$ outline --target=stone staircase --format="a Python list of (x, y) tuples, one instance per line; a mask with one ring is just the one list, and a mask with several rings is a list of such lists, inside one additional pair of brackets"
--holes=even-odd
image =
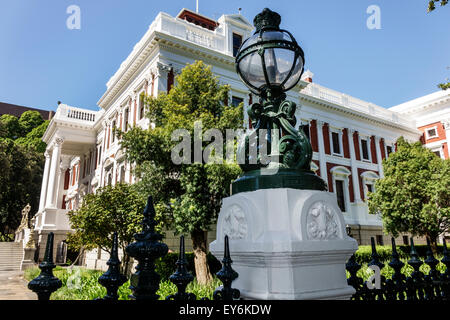
[(23, 258), (23, 247), (21, 242), (0, 242), (0, 272), (11, 271), (20, 271), (21, 267), (21, 263)]

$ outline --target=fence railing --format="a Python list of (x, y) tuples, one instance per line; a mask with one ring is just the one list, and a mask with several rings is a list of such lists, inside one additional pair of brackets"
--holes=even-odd
[[(145, 218), (141, 221), (144, 230), (133, 237), (137, 240), (126, 247), (126, 252), (137, 261), (136, 271), (130, 278), (131, 300), (157, 300), (161, 297), (157, 294), (160, 283), (160, 277), (155, 268), (155, 260), (168, 254), (168, 246), (161, 242), (163, 236), (155, 231), (155, 210), (153, 204), (152, 197), (149, 198), (143, 214)], [(28, 288), (37, 294), (39, 300), (49, 300), (52, 293), (62, 287), (62, 282), (53, 275), (53, 270), (56, 266), (53, 262), (53, 251), (54, 233), (49, 233), (43, 262), (39, 266), (41, 272), (39, 276), (29, 282)], [(118, 235), (114, 232), (110, 258), (107, 263), (109, 269), (99, 277), (98, 282), (106, 288), (107, 293), (104, 297), (96, 300), (115, 300), (119, 299), (118, 290), (129, 279), (121, 273), (118, 252)], [(179, 258), (176, 263), (176, 271), (168, 278), (177, 288), (177, 293), (167, 296), (165, 300), (207, 300), (207, 298), (197, 297), (192, 293), (186, 293), (186, 287), (195, 278), (188, 272), (185, 254), (184, 236), (181, 236)], [(239, 290), (232, 288), (232, 282), (239, 276), (231, 267), (232, 262), (229, 247), (229, 239), (225, 235), (224, 257), (222, 261), (222, 269), (215, 274), (224, 284), (215, 290), (213, 296), (213, 300), (236, 300), (240, 298)]]
[[(376, 249), (374, 238), (371, 238), (372, 251), (371, 260), (367, 265), (376, 272), (367, 282), (356, 274), (362, 267), (356, 260), (356, 255), (352, 256), (346, 264), (346, 268), (350, 276), (347, 281), (356, 291), (351, 300), (450, 300), (450, 256), (444, 239), (443, 257), (440, 261), (435, 258), (428, 239), (427, 244), (426, 258), (423, 262), (419, 257), (412, 238), (411, 242), (410, 259), (406, 262), (414, 269), (409, 277), (401, 273), (405, 263), (401, 261), (396, 246), (394, 237), (392, 240), (392, 250), (391, 261), (386, 264), (395, 271), (389, 280), (381, 274), (381, 270), (386, 267), (385, 263), (381, 262)], [(162, 242), (162, 235), (155, 231), (155, 212), (151, 196), (148, 201), (143, 213), (144, 217), (142, 221), (143, 230), (134, 236), (136, 241), (126, 247), (126, 252), (138, 262), (135, 273), (130, 278), (131, 299), (138, 300), (156, 300), (160, 298), (157, 294), (160, 283), (160, 276), (155, 269), (155, 260), (168, 254), (168, 246)], [(53, 262), (53, 245), (54, 237), (53, 233), (49, 233), (43, 262), (39, 266), (41, 272), (39, 276), (29, 282), (28, 288), (37, 294), (39, 300), (49, 300), (52, 293), (59, 289), (62, 285), (61, 281), (53, 275), (53, 270), (56, 266)], [(118, 235), (114, 232), (110, 258), (107, 263), (109, 269), (99, 277), (98, 282), (107, 289), (106, 296), (97, 300), (118, 300), (118, 289), (129, 279), (121, 273), (118, 252)], [(197, 297), (192, 293), (186, 292), (186, 286), (195, 279), (187, 269), (187, 263), (185, 252), (184, 236), (181, 236), (179, 257), (176, 263), (176, 270), (168, 279), (178, 288), (176, 293), (165, 297), (166, 300), (181, 300), (190, 301), (199, 299), (207, 301), (207, 298)], [(232, 288), (232, 283), (239, 275), (232, 269), (228, 237), (225, 236), (224, 257), (222, 261), (222, 269), (215, 274), (223, 284), (213, 292), (213, 300), (236, 300), (240, 298), (239, 290)], [(429, 265), (430, 271), (425, 275), (420, 269), (423, 264)], [(446, 267), (445, 272), (441, 272), (436, 268), (440, 262)], [(348, 229), (349, 236), (352, 231)]]
[[(356, 275), (362, 266), (357, 263), (355, 255), (351, 257), (345, 267), (350, 274), (348, 280), (348, 284), (355, 288), (356, 292), (352, 297), (352, 300), (363, 300), (367, 301), (374, 300), (431, 300), (433, 301), (450, 299), (450, 274), (449, 270), (450, 260), (445, 240), (443, 248), (443, 257), (440, 261), (435, 258), (431, 247), (429, 239), (427, 239), (427, 245), (426, 258), (423, 262), (419, 257), (412, 237), (411, 240), (410, 259), (406, 262), (413, 268), (413, 272), (408, 277), (401, 272), (405, 263), (401, 261), (397, 250), (394, 237), (392, 240), (392, 251), (391, 260), (387, 264), (394, 272), (391, 278), (387, 279), (380, 273), (382, 269), (386, 267), (385, 263), (380, 261), (376, 248), (374, 238), (371, 238), (372, 254), (368, 266), (377, 271), (367, 282)], [(420, 269), (423, 264), (429, 265), (430, 269), (429, 273), (425, 275)], [(445, 265), (446, 269), (443, 273), (437, 270), (437, 266), (440, 262)]]

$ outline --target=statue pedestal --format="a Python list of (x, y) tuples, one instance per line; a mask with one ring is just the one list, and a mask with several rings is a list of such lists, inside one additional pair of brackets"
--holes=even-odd
[(24, 250), (24, 255), (23, 259), (21, 263), (21, 269), (22, 271), (36, 266), (36, 264), (34, 261), (34, 257), (36, 249), (37, 248), (29, 248), (25, 247)]
[(230, 242), (230, 250), (233, 263), (232, 267), (239, 273), (239, 277), (233, 282), (233, 287), (240, 290), (242, 299), (278, 300), (317, 299), (349, 299), (355, 291), (347, 283), (345, 264), (358, 247), (356, 241), (346, 235), (344, 219), (337, 205), (334, 194), (321, 191), (280, 188), (278, 189), (265, 189), (240, 193), (224, 199), (218, 220), (216, 240), (210, 244), (210, 251), (221, 261), (223, 254), (224, 236), (228, 235)]

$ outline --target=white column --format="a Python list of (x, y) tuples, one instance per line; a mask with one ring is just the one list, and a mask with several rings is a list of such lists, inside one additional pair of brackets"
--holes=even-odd
[(68, 168), (69, 170), (70, 164), (71, 156), (70, 156), (65, 155), (61, 156), (61, 163), (59, 169), (59, 176), (57, 180), (58, 182), (56, 194), (55, 206), (56, 205), (58, 209), (62, 209), (62, 197), (64, 193), (65, 173)]
[(323, 132), (323, 128), (324, 122), (319, 120), (317, 120), (318, 140), (319, 153), (320, 173), (321, 178), (328, 184), (328, 177), (326, 163), (325, 152), (324, 141)]
[(43, 212), (44, 209), (46, 204), (46, 197), (48, 185), (48, 180), (50, 165), (50, 154), (46, 151), (44, 154), (46, 160), (45, 161), (42, 184), (41, 189), (40, 199), (39, 206), (39, 212)]
[(352, 177), (353, 189), (354, 199), (355, 203), (361, 202), (360, 189), (356, 158), (355, 153), (355, 147), (353, 137), (355, 130), (351, 129), (348, 129), (348, 136), (350, 153), (351, 165), (351, 173)]
[(380, 143), (380, 139), (382, 139), (378, 136), (375, 136), (375, 141), (376, 153), (377, 161), (378, 165), (379, 177), (382, 178), (384, 177), (384, 173), (383, 169), (381, 153)]
[(56, 187), (58, 183), (56, 180), (59, 169), (59, 165), (61, 152), (61, 147), (64, 139), (57, 138), (53, 146), (53, 150), (52, 155), (51, 164), (48, 183), (49, 184), (47, 196), (47, 200), (46, 207), (56, 208), (55, 196), (54, 192), (55, 194)]

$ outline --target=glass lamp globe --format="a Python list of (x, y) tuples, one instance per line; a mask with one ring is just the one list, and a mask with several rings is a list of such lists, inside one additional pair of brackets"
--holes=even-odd
[(293, 88), (298, 82), (303, 72), (304, 62), (304, 53), (290, 32), (280, 29), (279, 26), (281, 19), (280, 15), (266, 8), (254, 18), (254, 23), (256, 30), (252, 36), (244, 41), (236, 57), (236, 69), (242, 80), (249, 88), (253, 92), (257, 94), (262, 94), (267, 89), (285, 92)]

